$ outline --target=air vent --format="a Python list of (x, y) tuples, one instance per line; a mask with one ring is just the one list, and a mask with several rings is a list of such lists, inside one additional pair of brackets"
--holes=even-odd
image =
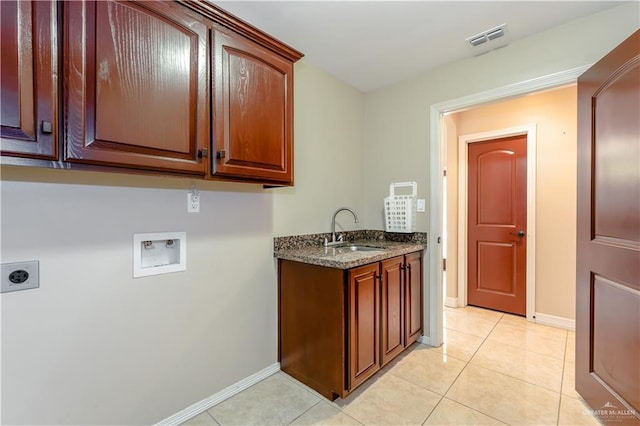
[(506, 24), (502, 24), (502, 25), (489, 29), (480, 33), (467, 38), (464, 40), (472, 46), (472, 47), (476, 47), (504, 36), (505, 34)]
[(484, 43), (487, 42), (487, 36), (483, 35), (478, 37), (473, 38), (470, 40), (469, 41), (470, 44), (475, 47)]

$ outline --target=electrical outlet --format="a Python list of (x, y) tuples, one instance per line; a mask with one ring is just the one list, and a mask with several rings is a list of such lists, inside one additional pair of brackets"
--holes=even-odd
[(195, 190), (187, 193), (187, 211), (190, 213), (199, 213), (200, 209), (200, 196), (197, 190)]
[(37, 288), (39, 287), (39, 261), (28, 261), (30, 262), (7, 263), (1, 265), (1, 293)]
[(417, 212), (425, 212), (425, 199), (418, 199), (417, 202)]

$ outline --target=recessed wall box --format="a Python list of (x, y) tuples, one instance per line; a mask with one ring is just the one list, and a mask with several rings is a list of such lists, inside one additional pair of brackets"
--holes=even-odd
[(133, 239), (133, 278), (182, 271), (186, 270), (186, 232), (172, 232), (168, 233), (158, 233), (134, 234)]

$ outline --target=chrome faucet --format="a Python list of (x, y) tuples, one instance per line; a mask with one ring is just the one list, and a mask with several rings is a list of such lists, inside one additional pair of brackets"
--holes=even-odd
[(335, 245), (343, 244), (343, 236), (339, 235), (337, 239), (336, 238), (335, 228), (336, 224), (336, 217), (338, 213), (344, 210), (349, 211), (353, 215), (355, 223), (360, 223), (357, 215), (352, 209), (345, 207), (341, 207), (335, 211), (332, 218), (331, 229), (331, 235), (332, 239), (330, 243), (326, 237), (324, 241), (324, 246), (327, 247)]

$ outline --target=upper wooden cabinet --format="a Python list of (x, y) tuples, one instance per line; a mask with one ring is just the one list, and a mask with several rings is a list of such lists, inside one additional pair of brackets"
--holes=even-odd
[(213, 34), (213, 47), (214, 103), (213, 120), (215, 152), (212, 171), (215, 176), (230, 177), (286, 184), (293, 184), (293, 147), (292, 143), (293, 123), (293, 63), (251, 40), (229, 31), (214, 29)]
[(110, 1), (65, 2), (64, 30), (65, 112), (65, 160), (71, 162), (118, 166), (205, 175), (208, 166), (206, 155), (209, 144), (209, 104), (207, 80), (208, 27), (204, 18), (175, 2), (130, 2)]
[(213, 179), (254, 182), (272, 186), (293, 185), (293, 64), (302, 54), (210, 3), (198, 0), (156, 1), (87, 0), (58, 2), (57, 1), (0, 1), (2, 25), (1, 76), (1, 118), (0, 147), (3, 163), (47, 167), (110, 171), (139, 171), (167, 173)]
[(3, 156), (26, 157), (46, 159), (56, 159), (58, 155), (57, 146), (57, 50), (56, 1), (0, 1), (0, 10), (2, 47), (0, 51), (0, 102), (1, 106), (0, 141), (0, 151)]

